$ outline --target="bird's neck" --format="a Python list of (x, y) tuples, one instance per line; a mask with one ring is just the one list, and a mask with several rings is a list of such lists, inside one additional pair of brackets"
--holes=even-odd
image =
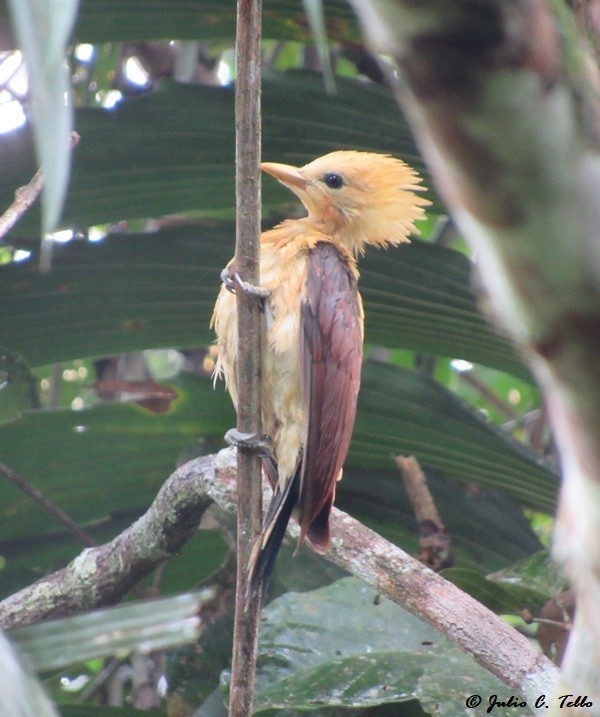
[[(320, 242), (325, 241), (332, 243), (343, 256), (351, 270), (357, 275), (356, 246), (345, 238), (342, 232), (331, 231), (321, 223), (312, 221), (309, 216), (297, 219), (287, 219), (272, 229), (264, 232), (261, 237), (261, 261), (267, 264), (276, 257), (276, 262), (280, 264), (290, 261), (300, 253), (313, 248)], [(263, 265), (261, 272), (266, 270)]]
[(310, 214), (302, 220), (311, 231), (318, 232), (330, 238), (335, 245), (343, 247), (349, 254), (355, 257), (364, 251), (364, 246), (368, 241), (362, 227), (354, 222), (349, 222), (342, 218), (336, 213), (335, 215), (326, 213), (316, 216)]

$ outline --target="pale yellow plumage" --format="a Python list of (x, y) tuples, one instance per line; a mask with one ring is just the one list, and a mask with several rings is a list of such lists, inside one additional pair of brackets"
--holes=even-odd
[[(262, 365), (262, 429), (271, 437), (274, 457), (277, 467), (279, 492), (277, 508), (270, 517), (255, 551), (254, 560), (259, 560), (269, 541), (290, 481), (300, 474), (310, 430), (307, 408), (306, 361), (339, 360), (344, 366), (344, 356), (335, 359), (337, 348), (331, 342), (333, 336), (343, 351), (354, 352), (353, 345), (344, 346), (344, 330), (336, 322), (336, 302), (340, 301), (340, 319), (348, 323), (348, 336), (362, 344), (362, 303), (355, 287), (358, 276), (356, 257), (369, 244), (380, 246), (402, 243), (415, 228), (414, 221), (424, 216), (425, 199), (413, 193), (421, 188), (417, 174), (404, 163), (388, 156), (369, 153), (340, 151), (321, 157), (300, 169), (278, 164), (262, 164), (263, 169), (275, 176), (298, 196), (308, 211), (308, 216), (284, 222), (261, 236), (260, 285), (271, 293), (264, 306)], [(236, 297), (223, 286), (216, 302), (213, 319), (219, 350), (215, 375), (224, 377), (233, 401), (237, 403), (236, 380), (237, 333)], [(358, 376), (347, 387), (355, 394), (347, 398), (335, 391), (335, 371), (319, 390), (331, 401), (344, 402), (339, 405), (316, 406), (318, 415), (325, 414), (324, 432), (340, 430), (339, 441), (343, 449), (335, 464), (335, 475), (314, 477), (327, 485), (329, 505), (333, 499), (335, 481), (339, 476), (351, 434), (358, 384)], [(329, 297), (319, 289), (321, 308), (314, 306), (315, 316), (311, 331), (335, 332), (322, 336), (327, 355), (322, 359), (306, 354), (306, 309), (315, 298), (306, 294), (315, 281), (327, 291), (343, 291), (339, 287), (348, 286), (352, 293)], [(328, 537), (321, 515), (323, 487), (320, 483), (315, 493), (321, 502), (312, 511), (302, 506), (303, 531), (318, 549), (327, 549)], [(326, 268), (336, 273), (337, 280), (319, 273), (320, 252)], [(360, 367), (360, 345), (351, 365)], [(305, 483), (300, 489), (300, 495), (313, 495)], [(332, 245), (336, 254), (322, 252), (323, 245)], [(310, 519), (320, 526), (311, 536)], [(317, 397), (312, 396), (311, 411), (314, 416)], [(352, 420), (337, 418), (347, 411)], [(311, 481), (313, 476), (302, 476), (301, 481)], [(320, 541), (317, 535), (322, 529), (324, 537)], [(335, 454), (338, 445), (329, 447)]]

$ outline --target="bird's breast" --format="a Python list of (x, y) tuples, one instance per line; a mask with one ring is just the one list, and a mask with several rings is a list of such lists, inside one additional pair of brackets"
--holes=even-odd
[[(289, 221), (264, 234), (261, 243), (260, 268), (260, 284), (271, 293), (265, 302), (262, 326), (262, 412), (263, 430), (272, 437), (274, 456), (278, 464), (279, 480), (283, 484), (294, 474), (301, 459), (306, 432), (305, 400), (302, 383), (305, 375), (301, 346), (303, 331), (300, 306), (306, 300), (309, 257), (312, 250), (322, 241), (330, 241), (321, 233), (308, 230), (306, 224), (299, 221)], [(214, 321), (219, 347), (217, 373), (225, 377), (232, 399), (237, 403), (236, 377), (237, 351), (237, 311), (235, 297), (222, 287), (215, 309)], [(349, 270), (357, 274), (352, 256), (340, 246), (336, 248)]]
[(265, 308), (262, 386), (263, 403), (262, 408), (264, 430), (272, 437), (275, 456), (279, 467), (280, 481), (285, 481), (294, 473), (300, 459), (304, 437), (305, 421), (301, 381), (300, 350), (300, 306), (306, 282), (307, 261), (305, 252), (298, 252), (283, 261), (286, 257), (279, 252), (270, 252), (267, 247), (261, 258), (261, 284), (271, 292)]

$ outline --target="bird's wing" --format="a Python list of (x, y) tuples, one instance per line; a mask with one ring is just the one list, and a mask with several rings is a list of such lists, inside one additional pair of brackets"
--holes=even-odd
[(326, 551), (329, 545), (329, 515), (335, 494), (335, 487), (348, 451), (355, 418), (362, 358), (362, 304), (358, 293), (356, 277), (345, 257), (330, 242), (319, 242), (309, 251), (305, 292), (301, 303), (301, 322), (300, 359), (303, 370), (303, 393), (306, 421), (306, 432), (300, 477), (299, 514), (301, 533), (299, 545), (306, 536), (317, 550)]

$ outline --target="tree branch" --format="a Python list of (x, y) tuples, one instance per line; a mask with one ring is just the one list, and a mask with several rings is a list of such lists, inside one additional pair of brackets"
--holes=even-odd
[(447, 533), (428, 486), (426, 477), (418, 462), (414, 456), (403, 456), (397, 455), (394, 459), (401, 473), (408, 496), (419, 527), (420, 536), (419, 549), (415, 557), (420, 561), (436, 572), (454, 565), (454, 557), (450, 535)]
[[(15, 193), (15, 199), (8, 208), (4, 211), (0, 217), (0, 239), (7, 235), (14, 225), (19, 221), (35, 202), (43, 189), (44, 183), (44, 178), (43, 169), (39, 168), (27, 185), (17, 189)], [(72, 132), (70, 136), (70, 149), (75, 148), (79, 142), (80, 137), (76, 132)]]
[(67, 566), (12, 595), (0, 603), (0, 628), (7, 629), (116, 603), (142, 579), (152, 572), (158, 565), (175, 554), (195, 533), (201, 517), (212, 501), (208, 485), (214, 478), (214, 457), (206, 457), (185, 464), (166, 481), (148, 511), (115, 539), (101, 546), (86, 549)]
[(67, 514), (56, 504), (30, 483), (21, 475), (4, 463), (0, 461), (0, 475), (35, 502), (55, 520), (78, 540), (85, 545), (90, 546), (95, 546), (96, 542), (92, 536), (87, 533)]
[[(236, 510), (236, 470), (235, 451), (228, 449), (216, 455), (193, 460), (176, 470), (167, 480), (147, 513), (114, 540), (100, 547), (86, 550), (65, 568), (4, 600), (0, 605), (0, 627), (13, 627), (118, 601), (139, 580), (165, 559), (173, 555), (194, 532), (204, 510), (212, 500), (229, 513)], [(549, 692), (557, 675), (557, 669), (531, 642), (478, 602), (401, 550), (345, 513), (334, 508), (332, 518), (333, 543), (326, 558), (364, 580), (378, 591), (431, 625), (532, 704), (540, 694)], [(293, 521), (287, 530), (294, 538), (298, 538), (299, 528)], [(270, 491), (265, 486), (263, 500), (268, 501)]]
[(24, 215), (35, 202), (43, 189), (44, 179), (41, 167), (26, 185), (17, 189), (15, 193), (15, 198), (9, 207), (4, 211), (0, 217), (0, 238), (3, 238)]
[[(260, 104), (261, 82), (261, 36), (262, 0), (237, 0), (235, 110), (236, 134), (236, 240), (235, 265), (244, 282), (257, 286), (260, 279), (259, 262), (261, 203), (260, 159), (261, 155), (261, 119)], [(261, 607), (259, 594), (246, 598), (249, 560), (252, 546), (260, 533), (262, 521), (262, 471), (260, 457), (257, 452), (239, 448), (237, 454), (237, 469), (239, 481), (237, 521), (237, 574), (229, 711), (230, 717), (245, 717), (253, 712), (255, 672), (259, 621)], [(237, 290), (238, 331), (237, 378), (237, 428), (242, 433), (259, 435), (261, 431), (261, 308), (258, 298), (243, 290)]]

